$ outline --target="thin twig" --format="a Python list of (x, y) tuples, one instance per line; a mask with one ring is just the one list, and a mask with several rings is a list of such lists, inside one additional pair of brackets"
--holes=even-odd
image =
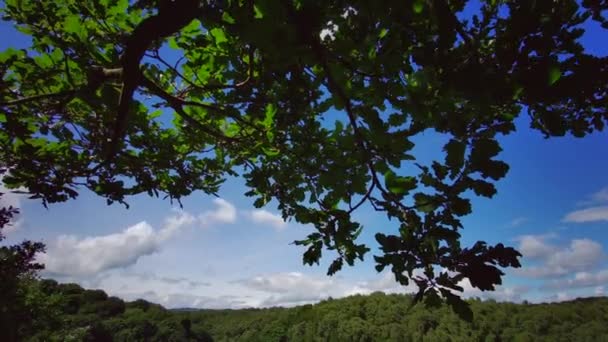
[(0, 103), (0, 106), (13, 106), (21, 104), (48, 98), (51, 98), (67, 96), (73, 96), (76, 92), (76, 90), (66, 90), (68, 91), (55, 92), (57, 93), (40, 94), (22, 98), (17, 99), (10, 101)]

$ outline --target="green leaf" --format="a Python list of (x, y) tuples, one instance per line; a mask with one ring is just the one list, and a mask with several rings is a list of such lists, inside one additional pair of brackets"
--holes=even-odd
[(24, 51), (15, 49), (13, 48), (8, 48), (0, 53), (0, 63), (2, 64), (6, 63), (10, 60), (16, 58), (23, 58), (25, 54)]
[(424, 9), (425, 1), (423, 0), (414, 0), (412, 6), (413, 11), (417, 14), (421, 14), (422, 13)]
[(222, 20), (229, 24), (234, 24), (236, 22), (234, 18), (227, 12), (223, 12), (222, 15)]
[(274, 121), (275, 116), (277, 112), (277, 108), (276, 107), (273, 103), (269, 103), (266, 107), (264, 120), (262, 122), (264, 126), (265, 129), (269, 129), (272, 128)]
[(416, 209), (424, 213), (429, 213), (433, 211), (437, 208), (438, 204), (436, 202), (435, 198), (432, 196), (427, 195), (423, 193), (416, 193), (414, 196), (415, 203)]
[(464, 164), (466, 144), (461, 141), (456, 140), (452, 139), (443, 147), (446, 152), (446, 165), (453, 169), (460, 169)]
[(73, 33), (79, 33), (82, 29), (81, 18), (76, 15), (72, 15), (65, 18), (63, 25), (63, 29), (64, 28), (66, 32)]
[(460, 235), (457, 231), (450, 229), (439, 227), (436, 228), (432, 230), (430, 230), (428, 234), (440, 240), (451, 241), (456, 241), (459, 237), (460, 239)]
[(388, 190), (393, 193), (399, 195), (404, 195), (408, 193), (417, 187), (417, 181), (415, 177), (408, 176), (406, 177), (398, 176), (391, 170), (384, 174), (385, 180), (385, 184)]
[(261, 10), (259, 6), (255, 5), (254, 6), (254, 18), (259, 19), (260, 19), (264, 17), (264, 13)]
[(454, 214), (458, 216), (463, 216), (471, 213), (472, 209), (470, 201), (471, 200), (459, 198), (455, 198), (451, 203), (451, 208)]
[(497, 140), (493, 139), (480, 139), (475, 141), (471, 154), (471, 160), (473, 163), (477, 162), (481, 162), (489, 159), (499, 154), (502, 150)]
[(169, 48), (177, 50), (179, 47), (177, 42), (175, 38), (176, 37), (170, 37), (168, 40), (168, 44)]
[(549, 68), (548, 75), (548, 83), (550, 86), (554, 84), (561, 78), (562, 74), (560, 69), (559, 66), (552, 66)]
[(488, 160), (490, 161), (483, 162), (476, 165), (475, 170), (481, 172), (482, 176), (486, 178), (491, 178), (495, 180), (498, 180), (504, 177), (507, 173), (509, 169), (509, 165), (504, 162), (500, 161), (492, 160)]
[(343, 259), (341, 258), (337, 258), (332, 262), (328, 268), (327, 275), (330, 276), (334, 275), (337, 272), (342, 269), (343, 265)]
[(262, 148), (265, 155), (269, 157), (275, 157), (279, 155), (280, 154), (280, 150), (276, 148), (272, 147), (270, 148), (264, 147)]
[(379, 39), (381, 39), (385, 37), (388, 33), (388, 29), (384, 28), (380, 31), (380, 32), (378, 36)]
[(220, 28), (214, 28), (210, 30), (210, 35), (214, 38), (215, 44), (219, 48), (223, 43), (228, 42), (225, 31)]
[(303, 263), (305, 264), (312, 265), (313, 263), (317, 263), (317, 265), (322, 254), (322, 242), (320, 241), (315, 241), (308, 249), (303, 255)]
[(476, 194), (476, 195), (490, 198), (494, 196), (497, 192), (496, 189), (493, 184), (485, 181), (479, 180), (474, 180), (471, 187)]

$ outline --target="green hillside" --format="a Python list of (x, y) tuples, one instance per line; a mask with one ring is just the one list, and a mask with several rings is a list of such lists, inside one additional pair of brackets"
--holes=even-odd
[[(75, 284), (58, 284), (53, 280), (30, 281), (22, 288), (20, 305), (16, 300), (12, 307), (2, 306), (2, 332), (18, 340), (33, 341), (338, 341), (602, 341), (608, 340), (608, 298), (590, 298), (551, 304), (519, 304), (474, 300), (469, 301), (475, 318), (471, 324), (461, 320), (447, 307), (430, 308), (422, 305), (411, 306), (412, 296), (376, 293), (367, 296), (357, 295), (340, 299), (330, 299), (316, 304), (289, 308), (226, 310), (168, 310), (159, 305), (140, 300), (126, 303), (99, 290), (86, 290)], [(6, 316), (7, 310), (13, 312)]]

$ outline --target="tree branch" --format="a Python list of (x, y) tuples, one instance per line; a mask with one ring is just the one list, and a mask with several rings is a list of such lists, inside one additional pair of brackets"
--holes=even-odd
[[(372, 176), (372, 181), (385, 197), (392, 198), (395, 196), (386, 190), (382, 185), (377, 176), (377, 172), (373, 164), (372, 158), (372, 154), (367, 146), (365, 138), (360, 131), (357, 122), (357, 118), (352, 107), (352, 104), (349, 98), (333, 76), (330, 69), (322, 47), (316, 40), (312, 40), (313, 48), (317, 58), (320, 62), (326, 75), (330, 92), (336, 94), (344, 104), (349, 121), (353, 129), (356, 143), (361, 150), (366, 156), (366, 163)], [(409, 209), (399, 201), (395, 199), (395, 203), (403, 210)], [(364, 197), (369, 199), (371, 192)]]
[(0, 102), (0, 106), (13, 106), (43, 99), (60, 97), (69, 96), (74, 96), (77, 91), (75, 90), (65, 90), (67, 91), (55, 92), (57, 93), (41, 94), (35, 95), (4, 102)]
[(149, 46), (156, 41), (176, 33), (193, 20), (199, 15), (200, 0), (181, 0), (179, 1), (160, 1), (158, 14), (148, 17), (138, 24), (128, 38), (124, 52), (121, 59), (123, 86), (119, 100), (113, 134), (107, 152), (106, 159), (111, 160), (116, 153), (119, 145), (127, 131), (129, 108), (134, 94), (142, 79), (142, 73), (140, 67), (140, 62)]
[[(228, 137), (207, 127), (195, 119), (183, 110), (183, 106), (192, 105), (199, 105), (207, 108), (208, 106), (204, 104), (182, 100), (168, 93), (154, 82), (145, 76), (142, 76), (142, 81), (141, 79), (142, 86), (146, 87), (150, 92), (166, 101), (175, 111), (179, 115), (189, 123), (195, 126), (200, 130), (216, 138), (216, 139), (228, 142), (239, 142), (239, 139)], [(211, 106), (209, 107), (216, 108)]]

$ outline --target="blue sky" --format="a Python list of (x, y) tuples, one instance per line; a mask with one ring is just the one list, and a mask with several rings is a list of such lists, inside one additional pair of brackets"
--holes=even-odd
[[(302, 304), (320, 299), (374, 291), (401, 292), (414, 290), (397, 286), (388, 273), (376, 274), (370, 253), (365, 261), (330, 278), (325, 275), (328, 258), (318, 267), (303, 266), (301, 260), (302, 249), (289, 244), (294, 240), (304, 237), (312, 228), (281, 220), (273, 206), (254, 211), (251, 200), (241, 195), (246, 191), (241, 179), (230, 179), (220, 193), (220, 199), (197, 193), (185, 199), (182, 211), (167, 201), (141, 196), (131, 197), (129, 210), (119, 205), (107, 206), (104, 200), (84, 190), (78, 199), (44, 208), (41, 204), (10, 193), (3, 201), (22, 207), (22, 214), (4, 242), (8, 244), (25, 239), (41, 240), (48, 245), (48, 253), (39, 258), (48, 264), (44, 276), (67, 282), (77, 282), (86, 287), (101, 288), (124, 299), (144, 298), (171, 307), (234, 307)], [(504, 150), (500, 157), (512, 166), (508, 176), (497, 184), (498, 193), (492, 200), (473, 198), (474, 212), (464, 219), (463, 243), (467, 246), (480, 239), (493, 243), (501, 242), (518, 247), (524, 255), (522, 270), (508, 270), (504, 285), (492, 293), (481, 293), (464, 284), (465, 295), (504, 300), (552, 301), (582, 296), (603, 295), (608, 289), (608, 270), (605, 266), (608, 247), (608, 159), (605, 154), (607, 133), (597, 133), (578, 140), (571, 137), (544, 139), (538, 131), (530, 131), (527, 116), (521, 115), (517, 122), (517, 132), (501, 139)], [(375, 248), (374, 234), (379, 231), (390, 232), (394, 227), (383, 216), (363, 207), (355, 216), (367, 228), (360, 239)], [(427, 133), (417, 139), (417, 155), (430, 159), (441, 158), (442, 137)], [(608, 46), (601, 43), (604, 33), (597, 25), (589, 24), (582, 43), (592, 54), (608, 56)], [(28, 42), (6, 23), (0, 22), (0, 49), (27, 46)]]

